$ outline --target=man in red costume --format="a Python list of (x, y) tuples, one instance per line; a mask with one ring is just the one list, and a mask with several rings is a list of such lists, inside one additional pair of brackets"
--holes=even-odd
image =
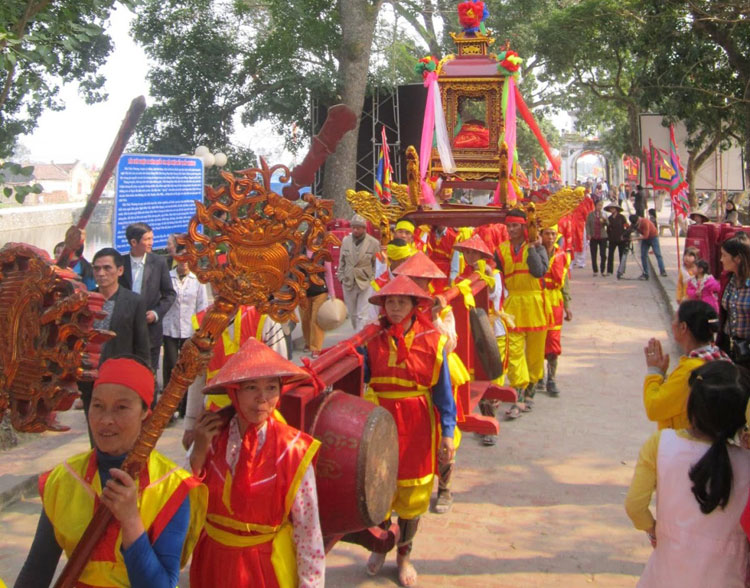
[(457, 237), (457, 232), (453, 229), (449, 227), (439, 226), (432, 226), (426, 245), (426, 252), (430, 258), (445, 275), (445, 278), (440, 280), (433, 280), (433, 286), (437, 288), (447, 287), (450, 270), (453, 247)]
[(594, 203), (590, 196), (590, 191), (587, 187), (584, 199), (579, 204), (575, 210), (571, 213), (571, 217), (573, 225), (573, 230), (571, 247), (574, 253), (574, 267), (585, 268), (585, 244), (584, 231), (587, 215), (594, 210)]
[(562, 351), (561, 344), (561, 331), (563, 320), (572, 321), (572, 312), (569, 307), (570, 297), (568, 283), (568, 272), (570, 264), (570, 255), (559, 245), (557, 227), (553, 226), (543, 229), (542, 234), (542, 242), (547, 252), (549, 259), (549, 267), (543, 278), (545, 307), (548, 321), (548, 327), (545, 348), (545, 358), (547, 362), (547, 372), (546, 391), (551, 396), (559, 396), (559, 390), (556, 383), (556, 375), (558, 358)]
[(193, 472), (202, 478), (209, 491), (208, 509), (204, 529), (194, 552), (190, 573), (190, 584), (194, 587), (297, 586), (315, 588), (324, 586), (325, 556), (319, 519), (313, 461), (321, 443), (308, 435), (277, 420), (274, 414), (284, 384), (308, 379), (307, 373), (255, 339), (251, 338), (226, 363), (206, 388), (207, 392), (228, 395), (233, 409), (215, 413), (206, 410), (198, 419), (195, 438), (188, 455)]
[[(367, 343), (364, 351), (365, 379), (369, 384), (373, 400), (393, 415), (399, 434), (399, 467), (396, 493), (392, 506), (399, 518), (400, 535), (397, 558), (399, 581), (403, 586), (416, 585), (417, 573), (410, 561), (410, 555), (420, 516), (428, 510), (438, 459), (443, 463), (452, 462), (454, 451), (453, 435), (456, 424), (456, 409), (445, 350), (446, 338), (436, 330), (429, 319), (418, 308), (432, 303), (432, 298), (407, 277), (400, 274), (370, 299), (373, 304), (379, 304), (385, 313), (381, 320), (385, 329), (379, 336)], [(367, 566), (368, 574), (375, 575), (381, 570), (386, 554), (372, 553)]]
[(498, 255), (508, 296), (504, 304), (505, 311), (514, 318), (514, 325), (508, 334), (508, 377), (511, 386), (517, 389), (520, 403), (511, 407), (507, 414), (511, 419), (520, 416), (520, 412), (531, 408), (536, 383), (543, 378), (544, 358), (547, 324), (540, 280), (548, 269), (547, 253), (538, 237), (535, 242), (529, 243), (526, 227), (526, 214), (520, 210), (510, 210), (505, 218), (510, 240), (500, 245)]

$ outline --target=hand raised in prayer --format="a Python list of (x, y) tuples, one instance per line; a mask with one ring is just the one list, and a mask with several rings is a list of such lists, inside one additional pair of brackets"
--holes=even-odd
[(664, 353), (660, 342), (656, 338), (651, 338), (644, 349), (645, 360), (648, 367), (657, 367), (664, 373), (666, 373), (669, 366), (670, 359), (669, 355)]

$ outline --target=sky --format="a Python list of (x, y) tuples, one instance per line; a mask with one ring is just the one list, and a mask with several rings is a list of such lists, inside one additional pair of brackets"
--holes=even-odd
[[(141, 95), (145, 96), (148, 105), (150, 99), (147, 78), (148, 60), (143, 50), (129, 37), (129, 26), (134, 14), (119, 4), (110, 20), (108, 29), (113, 42), (114, 48), (101, 72), (106, 78), (105, 88), (109, 97), (105, 102), (88, 105), (78, 93), (76, 84), (67, 84), (61, 88), (60, 97), (67, 103), (64, 111), (45, 111), (40, 118), (35, 133), (20, 138), (20, 143), (30, 151), (31, 161), (44, 162), (70, 163), (76, 160), (99, 167), (103, 164), (122, 121), (133, 99)], [(292, 156), (283, 149), (282, 140), (270, 141), (264, 140), (262, 147), (254, 146), (256, 152), (264, 156), (269, 163), (291, 163)], [(253, 125), (251, 134), (236, 125), (242, 135), (269, 138), (275, 135), (270, 122)], [(212, 152), (222, 151), (221, 145), (207, 145)]]

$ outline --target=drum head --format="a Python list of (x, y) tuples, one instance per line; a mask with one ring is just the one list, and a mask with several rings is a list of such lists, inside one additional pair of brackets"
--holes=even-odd
[(480, 308), (472, 308), (469, 313), (472, 338), (474, 342), (477, 355), (486, 374), (489, 379), (493, 380), (499, 377), (503, 374), (503, 363), (498, 349), (497, 342), (490, 320), (485, 310)]
[(365, 520), (369, 520), (369, 526), (380, 524), (390, 511), (392, 502), (397, 485), (399, 443), (396, 425), (390, 413), (382, 407), (375, 407), (367, 419), (363, 432), (357, 463), (357, 494), (361, 516)]

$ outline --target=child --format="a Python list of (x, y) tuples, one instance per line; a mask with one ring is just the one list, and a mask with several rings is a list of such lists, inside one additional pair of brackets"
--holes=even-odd
[(686, 296), (686, 288), (688, 280), (696, 274), (696, 262), (699, 256), (698, 248), (690, 246), (685, 248), (682, 259), (682, 264), (679, 269), (676, 294), (676, 299), (679, 304)]
[[(740, 369), (728, 362), (714, 360), (694, 370), (689, 379), (690, 391), (688, 402), (689, 428), (681, 430), (663, 429), (654, 434), (642, 448), (625, 504), (626, 510), (635, 527), (647, 533), (654, 549), (638, 585), (642, 587), (678, 586), (682, 588), (714, 586), (728, 588), (745, 586), (745, 574), (748, 562), (748, 543), (739, 521), (750, 489), (750, 460), (744, 450), (728, 443), (745, 423), (744, 417), (748, 396), (740, 381)], [(658, 524), (649, 510), (651, 495), (656, 489)]]
[(688, 299), (701, 300), (711, 305), (718, 314), (719, 310), (718, 301), (718, 296), (721, 289), (720, 283), (709, 272), (709, 265), (705, 260), (701, 259), (695, 263), (695, 274), (688, 279), (686, 289), (686, 295)]
[(196, 547), (191, 567), (190, 584), (194, 587), (233, 586), (281, 586), (320, 587), (324, 585), (325, 555), (318, 514), (316, 485), (312, 462), (320, 442), (276, 419), (273, 414), (280, 397), (282, 385), (308, 377), (307, 373), (255, 339), (251, 337), (223, 366), (203, 392), (228, 394), (232, 407), (217, 413), (204, 410), (196, 423), (195, 440), (188, 454), (193, 472), (202, 477), (209, 490), (209, 502), (204, 531)]
[[(385, 329), (380, 335), (368, 342), (364, 351), (365, 379), (369, 384), (375, 401), (393, 415), (399, 434), (399, 465), (396, 494), (391, 505), (399, 518), (400, 535), (397, 560), (399, 581), (402, 586), (411, 586), (417, 583), (417, 573), (410, 561), (410, 554), (420, 515), (428, 511), (438, 455), (441, 463), (450, 463), (454, 456), (454, 431), (456, 424), (456, 409), (445, 352), (446, 337), (438, 332), (419, 307), (432, 303), (432, 298), (405, 275), (398, 275), (369, 300), (382, 309), (381, 323)], [(375, 575), (381, 570), (386, 554), (372, 553), (367, 565), (368, 574)]]

